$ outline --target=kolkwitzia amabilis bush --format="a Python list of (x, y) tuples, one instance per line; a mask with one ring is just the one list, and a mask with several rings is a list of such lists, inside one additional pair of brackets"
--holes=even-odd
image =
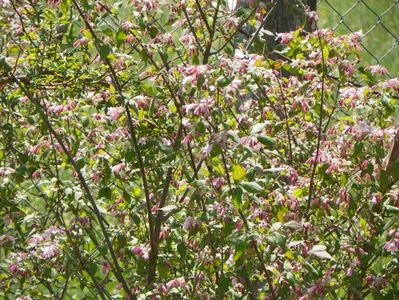
[(385, 79), (386, 69), (380, 66), (358, 67), (359, 34), (336, 36), (331, 30), (321, 29), (309, 34), (300, 30), (278, 37), (283, 43), (272, 53), (265, 51), (262, 31), (249, 42), (239, 33), (243, 25), (258, 28), (270, 8), (254, 2), (249, 7), (229, 10), (225, 1), (10, 1), (1, 1), (2, 50), (0, 92), (1, 151), (0, 182), (1, 210), (1, 296), (7, 299), (87, 297), (91, 299), (128, 298), (212, 299), (217, 298), (279, 299), (394, 298), (398, 295), (398, 267), (397, 252), (399, 247), (397, 165), (385, 170), (383, 162), (396, 131), (398, 79)]

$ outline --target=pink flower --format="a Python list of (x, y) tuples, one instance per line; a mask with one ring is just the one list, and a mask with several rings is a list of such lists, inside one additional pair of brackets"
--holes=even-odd
[(106, 11), (105, 7), (104, 6), (101, 2), (97, 2), (96, 5), (96, 11), (100, 13), (102, 13)]
[(375, 66), (370, 66), (366, 68), (368, 70), (372, 73), (370, 74), (377, 75), (384, 75), (388, 74), (388, 70), (384, 67), (379, 65)]
[(56, 245), (49, 245), (51, 246), (46, 246), (42, 248), (42, 254), (43, 258), (50, 259), (55, 257), (59, 255), (61, 251), (60, 250)]
[(15, 169), (7, 167), (4, 167), (0, 168), (0, 177), (4, 177), (4, 176), (16, 173)]
[(17, 276), (19, 272), (19, 270), (18, 266), (14, 263), (13, 263), (9, 265), (9, 270), (13, 277)]
[(341, 188), (338, 193), (338, 197), (337, 204), (344, 203), (347, 205), (349, 204), (350, 200), (349, 193), (347, 189), (345, 188)]
[(396, 241), (392, 241), (386, 242), (386, 243), (383, 248), (387, 251), (392, 252), (397, 252), (399, 247), (399, 239), (398, 241), (394, 242)]
[(121, 21), (121, 26), (122, 30), (126, 31), (127, 33), (130, 29), (131, 27), (132, 29), (132, 25), (131, 23), (127, 21), (123, 21), (122, 23)]
[(110, 263), (106, 261), (105, 260), (102, 264), (102, 271), (103, 275), (107, 275), (109, 271), (112, 267)]
[(371, 204), (374, 205), (378, 204), (380, 201), (381, 200), (379, 195), (375, 194), (375, 196), (374, 194), (371, 200)]
[(84, 46), (88, 44), (90, 40), (88, 38), (84, 37), (83, 37), (79, 39), (74, 42), (73, 45), (74, 48), (81, 46)]
[(355, 32), (353, 33), (349, 36), (352, 43), (359, 43), (363, 37), (363, 34), (360, 32)]
[(308, 20), (311, 22), (317, 22), (319, 21), (319, 17), (316, 11), (309, 11), (307, 12)]
[(137, 255), (141, 255), (142, 251), (141, 245), (137, 245), (135, 246), (130, 250), (134, 253), (133, 254)]
[(191, 216), (190, 216), (186, 218), (184, 223), (183, 225), (183, 229), (188, 231), (192, 229), (194, 224), (194, 220), (196, 220)]
[(66, 110), (66, 107), (64, 105), (60, 104), (58, 105), (54, 105), (49, 107), (49, 111), (55, 113), (57, 115), (59, 115)]
[(334, 173), (338, 171), (338, 167), (335, 161), (331, 161), (330, 165), (326, 171), (326, 174)]
[(34, 234), (28, 241), (27, 244), (30, 246), (35, 246), (40, 244), (46, 239), (43, 236), (38, 234)]
[(114, 173), (119, 174), (123, 169), (124, 171), (125, 165), (125, 163), (122, 163), (118, 164), (112, 167), (111, 170)]
[(135, 245), (131, 250), (133, 253), (134, 254), (140, 257), (145, 260), (148, 260), (149, 258), (149, 254), (147, 249), (142, 245)]
[(108, 108), (108, 114), (109, 118), (113, 120), (113, 121), (117, 121), (119, 119), (120, 115), (120, 114), (124, 112), (124, 109), (120, 107), (110, 107), (112, 108)]
[(192, 138), (190, 134), (188, 134), (184, 137), (183, 142), (184, 144), (188, 144), (191, 140)]
[(347, 277), (351, 277), (353, 272), (352, 267), (350, 267), (350, 269), (349, 267), (347, 271), (346, 274)]
[(41, 178), (41, 170), (37, 170), (32, 174), (32, 178), (36, 179)]
[(63, 235), (65, 234), (65, 230), (62, 228), (55, 226), (51, 226), (45, 230), (43, 234), (46, 238), (49, 238), (56, 235)]
[(132, 35), (127, 35), (127, 37), (125, 39), (126, 43), (131, 44), (135, 43), (136, 42), (136, 38)]
[(291, 185), (295, 185), (298, 180), (299, 177), (297, 172), (294, 168), (290, 168), (288, 171), (287, 177), (289, 181), (289, 182)]
[(211, 109), (213, 105), (213, 100), (209, 98), (205, 98), (207, 99), (202, 99), (199, 105), (195, 108), (194, 113), (195, 115), (202, 116), (207, 116), (211, 113)]
[(172, 288), (177, 287), (182, 287), (186, 285), (186, 282), (184, 278), (182, 277), (171, 280), (172, 281), (167, 282), (162, 288), (162, 290), (164, 293), (168, 293)]
[(50, 6), (55, 7), (59, 6), (59, 5), (61, 2), (61, 0), (47, 0), (47, 2)]
[(212, 184), (215, 188), (220, 189), (222, 185), (224, 180), (223, 179), (222, 177), (217, 177), (219, 178), (215, 178), (212, 180)]
[(29, 99), (27, 96), (24, 96), (20, 98), (20, 102), (23, 103), (27, 103)]
[(390, 79), (387, 81), (387, 85), (391, 88), (397, 90), (399, 89), (399, 80), (396, 78), (392, 78), (394, 79)]
[(278, 33), (277, 35), (277, 39), (280, 39), (280, 43), (284, 45), (290, 44), (289, 43), (293, 38), (293, 34), (290, 32), (287, 33)]

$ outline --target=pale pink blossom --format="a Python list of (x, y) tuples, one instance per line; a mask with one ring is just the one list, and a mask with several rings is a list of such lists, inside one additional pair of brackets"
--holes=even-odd
[(184, 145), (185, 144), (188, 144), (192, 139), (191, 135), (189, 134), (185, 136), (183, 140)]
[(88, 38), (84, 37), (83, 37), (79, 39), (74, 42), (73, 45), (74, 48), (81, 46), (84, 46), (88, 44), (90, 40)]
[(293, 185), (295, 185), (298, 180), (299, 176), (297, 170), (293, 168), (289, 168), (287, 176), (288, 179), (290, 184)]
[(106, 261), (105, 261), (100, 265), (102, 266), (101, 270), (102, 268), (102, 273), (103, 275), (107, 275), (109, 271), (110, 271), (112, 267), (110, 263)]
[(293, 34), (292, 32), (288, 32), (286, 33), (278, 33), (277, 35), (277, 39), (280, 39), (280, 43), (284, 45), (290, 44), (289, 43), (293, 38)]
[(188, 231), (194, 228), (194, 221), (195, 221), (194, 217), (190, 216), (186, 218), (184, 223), (183, 225), (183, 229), (187, 231)]
[(47, 2), (50, 6), (54, 7), (58, 7), (60, 4), (62, 0), (47, 0)]
[(33, 173), (32, 174), (32, 178), (37, 179), (41, 178), (41, 170), (37, 170)]
[(122, 20), (121, 25), (122, 30), (123, 30), (127, 32), (131, 29), (133, 25), (131, 25), (133, 24), (127, 21), (123, 21)]
[(386, 242), (383, 248), (387, 251), (392, 252), (397, 252), (399, 248), (399, 239), (395, 241), (393, 240)]
[(23, 103), (27, 103), (29, 99), (27, 96), (24, 96), (20, 98), (20, 102)]
[(374, 66), (370, 66), (366, 68), (368, 70), (372, 73), (370, 74), (377, 75), (384, 75), (388, 74), (388, 70), (385, 67), (378, 65)]
[(168, 293), (172, 288), (178, 287), (182, 287), (186, 286), (186, 282), (184, 278), (182, 277), (171, 280), (172, 281), (167, 282), (162, 288), (162, 290), (164, 293)]
[(122, 113), (124, 112), (124, 109), (120, 107), (111, 107), (109, 108), (108, 109), (108, 113), (107, 113), (110, 119), (114, 121), (117, 121)]
[(224, 181), (222, 177), (218, 177), (213, 179), (212, 180), (212, 184), (215, 188), (220, 189)]
[(131, 250), (133, 253), (134, 254), (140, 257), (145, 260), (148, 260), (149, 258), (149, 253), (145, 246), (143, 245), (135, 245)]
[(125, 163), (120, 163), (116, 165), (111, 168), (111, 171), (114, 173), (118, 174), (125, 169)]
[(360, 42), (364, 35), (363, 36), (362, 32), (358, 31), (353, 33), (349, 36), (352, 43), (360, 43)]
[(12, 174), (16, 173), (16, 170), (12, 168), (8, 167), (1, 167), (0, 170), (0, 177), (2, 177)]
[(13, 263), (8, 266), (10, 267), (8, 267), (10, 272), (13, 277), (17, 276), (19, 272), (19, 268), (18, 267), (15, 263)]
[(42, 254), (43, 258), (50, 259), (58, 256), (60, 253), (61, 252), (59, 248), (55, 245), (50, 245), (42, 248)]
[(29, 296), (20, 296), (15, 299), (16, 300), (31, 300), (33, 299)]

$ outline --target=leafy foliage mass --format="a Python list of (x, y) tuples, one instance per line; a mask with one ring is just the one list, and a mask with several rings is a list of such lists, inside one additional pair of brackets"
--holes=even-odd
[(254, 2), (234, 10), (233, 1), (188, 1), (123, 0), (119, 1), (61, 0), (37, 1), (1, 0), (0, 117), (0, 215), (0, 298), (5, 299), (274, 299), (392, 299), (399, 297), (398, 228), (399, 198), (399, 166), (387, 154), (398, 116), (398, 79), (383, 79), (387, 69), (380, 66), (358, 68), (359, 34), (337, 36), (330, 30), (298, 31), (277, 35), (280, 45), (273, 51), (265, 47), (264, 38), (272, 33), (260, 29), (272, 6)]

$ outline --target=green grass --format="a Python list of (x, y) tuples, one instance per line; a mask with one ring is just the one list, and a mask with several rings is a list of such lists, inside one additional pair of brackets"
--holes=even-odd
[[(399, 40), (396, 41), (395, 38), (399, 39), (399, 1), (393, 0), (321, 0), (318, 5), (318, 13), (320, 17), (320, 27), (336, 27), (337, 34), (349, 34), (350, 30), (355, 31), (361, 30), (364, 34), (371, 30), (364, 38), (362, 42), (364, 46), (370, 53), (365, 50), (361, 52), (362, 64), (378, 64), (378, 58), (381, 64), (387, 67), (393, 77), (399, 76)], [(341, 22), (340, 14), (343, 16), (343, 22)], [(381, 16), (379, 24), (378, 15)]]

